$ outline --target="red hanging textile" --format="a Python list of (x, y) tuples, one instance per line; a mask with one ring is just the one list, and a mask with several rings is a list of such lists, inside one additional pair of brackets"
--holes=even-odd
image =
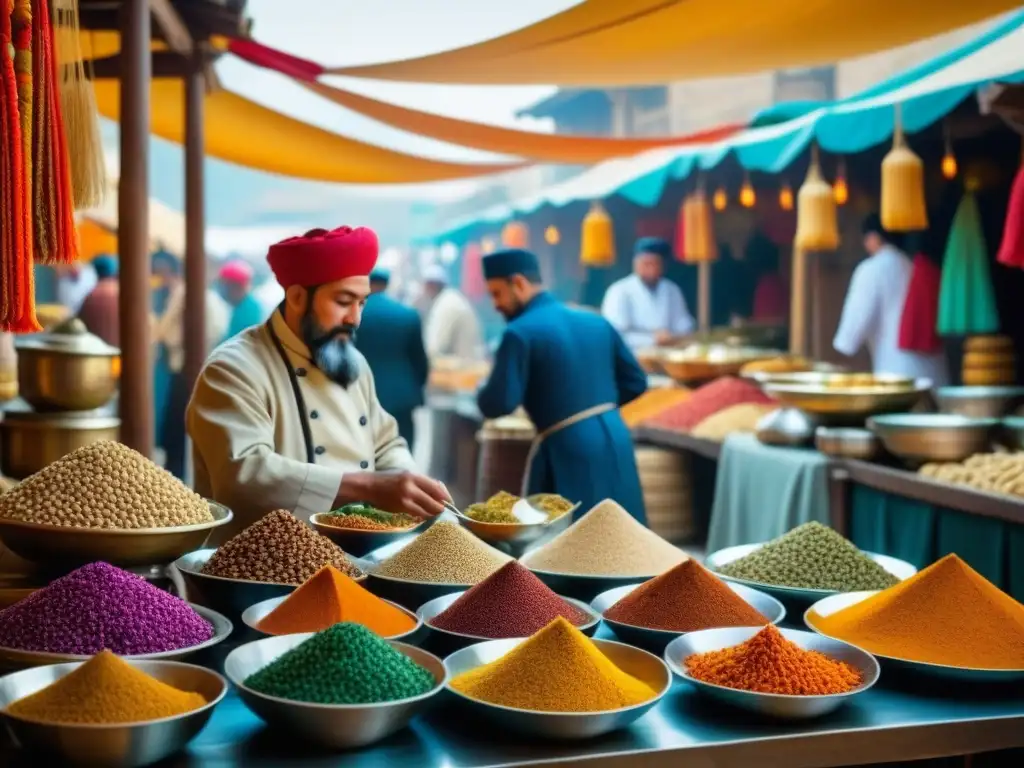
[(324, 68), (314, 62), (274, 49), (248, 38), (231, 38), (228, 43), (228, 50), (233, 54), (254, 65), (277, 71), (288, 76), (301, 81), (314, 82), (324, 73)]
[(942, 278), (941, 268), (924, 254), (918, 254), (914, 257), (910, 282), (901, 317), (898, 340), (898, 345), (901, 350), (925, 354), (933, 354), (942, 350), (942, 343), (937, 330), (939, 300)]
[(997, 257), (998, 262), (1006, 266), (1024, 269), (1024, 163), (1022, 163), (1013, 183), (1005, 220), (1003, 237)]
[(461, 280), (461, 289), (465, 296), (471, 300), (477, 300), (483, 298), (487, 295), (487, 289), (482, 270), (482, 249), (478, 243), (469, 243), (464, 247)]

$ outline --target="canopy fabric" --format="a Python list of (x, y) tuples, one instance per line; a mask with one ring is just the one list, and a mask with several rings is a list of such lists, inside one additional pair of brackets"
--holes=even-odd
[(741, 74), (771, 69), (816, 66), (895, 47), (983, 20), (1019, 8), (1019, 0), (934, 0), (924, 5), (918, 0), (865, 0), (839, 3), (834, 0), (734, 0), (725, 3), (720, 0), (586, 0), (570, 9), (506, 35), (466, 47), (417, 58), (359, 66), (335, 67), (326, 73), (385, 80), (463, 84), (551, 84), (598, 87), (659, 84), (682, 79)]
[[(249, 168), (303, 179), (328, 182), (362, 184), (386, 184), (417, 183), (474, 177), (521, 168), (523, 163), (485, 164), (464, 164), (430, 159), (391, 150), (335, 134), (281, 114), (227, 90), (219, 90), (207, 95), (205, 103), (205, 148), (208, 155)], [(151, 132), (162, 138), (179, 143), (184, 142), (184, 83), (178, 78), (161, 78), (151, 81)], [(115, 80), (96, 80), (94, 86), (100, 114), (112, 120), (119, 120), (119, 82)]]

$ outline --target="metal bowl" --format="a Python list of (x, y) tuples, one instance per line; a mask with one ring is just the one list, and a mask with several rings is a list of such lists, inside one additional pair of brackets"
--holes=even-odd
[(867, 422), (868, 428), (876, 434), (886, 449), (909, 465), (914, 466), (929, 462), (959, 462), (973, 455), (989, 451), (995, 439), (999, 424), (998, 419), (978, 419), (952, 414), (911, 414), (907, 413), (872, 417)]
[(1008, 414), (1017, 406), (1024, 403), (1024, 387), (998, 386), (948, 386), (935, 389), (935, 396), (941, 412), (973, 418), (999, 418)]
[(416, 525), (402, 529), (375, 531), (354, 529), (335, 526), (322, 522), (323, 518), (328, 516), (321, 514), (313, 514), (310, 519), (310, 523), (315, 530), (338, 545), (348, 554), (359, 558), (372, 551), (408, 537), (412, 537), (421, 532), (428, 521), (424, 520)]
[(815, 446), (819, 452), (829, 456), (869, 461), (877, 457), (881, 447), (878, 439), (870, 430), (855, 428), (818, 427), (815, 433)]
[(333, 749), (346, 749), (364, 747), (387, 737), (405, 727), (415, 714), (442, 690), (447, 680), (445, 665), (439, 658), (423, 650), (404, 643), (389, 641), (390, 645), (429, 671), (437, 683), (431, 691), (416, 697), (382, 703), (353, 705), (330, 705), (293, 701), (256, 692), (244, 684), (248, 677), (313, 636), (308, 633), (267, 638), (244, 644), (232, 651), (225, 660), (225, 674), (236, 687), (243, 702), (270, 726), (275, 726), (291, 736)]
[(597, 576), (570, 574), (535, 569), (529, 566), (528, 562), (522, 562), (525, 566), (555, 593), (589, 603), (598, 595), (618, 587), (642, 583), (659, 574), (651, 574), (631, 576)]
[[(516, 558), (520, 557), (527, 549), (556, 536), (571, 525), (575, 513), (582, 504), (577, 503), (565, 513), (554, 519), (543, 523), (519, 524), (482, 522), (463, 515), (458, 517), (459, 523), (475, 534), (478, 538)], [(526, 497), (528, 501), (533, 497)]]
[[(287, 596), (265, 600), (255, 604), (246, 609), (241, 616), (242, 622), (256, 633), (264, 637), (271, 637), (275, 636), (260, 629), (258, 624), (267, 616), (286, 600)], [(410, 618), (414, 623), (413, 628), (401, 634), (392, 636), (382, 636), (386, 639), (414, 643), (416, 638), (422, 630), (422, 622), (420, 617), (415, 613), (391, 601), (384, 601)], [(321, 630), (329, 628), (325, 625)]]
[[(958, 667), (893, 657), (874, 653), (873, 655), (888, 666), (903, 669), (933, 677), (972, 682), (989, 683), (1007, 682), (1024, 680), (1024, 669), (993, 669)], [(834, 595), (823, 599), (813, 604), (804, 614), (804, 622), (809, 628), (823, 637), (827, 637), (839, 642), (845, 642), (824, 633), (816, 626), (815, 617), (827, 616), (856, 604), (876, 594), (878, 591), (862, 591)], [(956, 638), (950, 638), (950, 642), (956, 642)]]
[(208, 702), (205, 706), (177, 716), (157, 720), (118, 724), (49, 724), (22, 719), (6, 712), (6, 707), (15, 701), (38, 692), (78, 668), (83, 662), (67, 663), (25, 670), (0, 678), (0, 714), (17, 744), (27, 751), (42, 758), (45, 764), (76, 765), (106, 768), (134, 768), (155, 763), (179, 751), (205, 727), (214, 708), (225, 696), (228, 684), (222, 676), (203, 667), (171, 661), (128, 661), (135, 668), (175, 688), (200, 693)]
[(1001, 432), (1001, 441), (1010, 449), (1016, 451), (1024, 451), (1024, 416), (1009, 416), (1002, 419)]
[[(123, 659), (141, 661), (181, 661), (217, 645), (229, 637), (233, 630), (233, 624), (228, 618), (217, 612), (202, 606), (189, 603), (191, 608), (213, 625), (214, 634), (210, 639), (198, 645), (157, 653), (122, 656)], [(89, 660), (90, 655), (67, 654), (41, 652), (12, 648), (0, 647), (0, 667), (8, 669), (18, 669)]]
[(930, 380), (881, 375), (808, 372), (769, 378), (760, 384), (764, 392), (784, 404), (830, 420), (855, 421), (877, 414), (910, 411), (933, 386)]
[(762, 349), (721, 344), (702, 345), (698, 344), (681, 349), (668, 350), (662, 353), (659, 362), (665, 373), (678, 383), (691, 384), (709, 381), (722, 376), (734, 376), (739, 374), (745, 364), (778, 356), (778, 350)]
[[(683, 632), (657, 629), (624, 623), (608, 618), (605, 613), (614, 605), (642, 585), (629, 585), (601, 593), (591, 604), (592, 608), (599, 613), (605, 624), (624, 642), (659, 654), (663, 653), (668, 644)], [(726, 582), (727, 586), (741, 598), (764, 616), (771, 624), (780, 624), (785, 617), (786, 610), (783, 604), (770, 595), (737, 583)]]
[(665, 650), (665, 659), (672, 671), (703, 694), (748, 711), (780, 719), (799, 720), (815, 718), (831, 713), (853, 697), (868, 690), (877, 682), (880, 672), (878, 663), (871, 654), (847, 643), (802, 630), (779, 629), (783, 636), (803, 649), (820, 652), (831, 658), (848, 663), (860, 672), (862, 683), (848, 693), (806, 696), (763, 693), (736, 689), (696, 680), (688, 674), (684, 661), (691, 655), (721, 650), (741, 644), (761, 631), (762, 627), (740, 627), (703, 630), (682, 635), (671, 642)]
[[(473, 644), (496, 639), (487, 637), (450, 631), (432, 625), (430, 621), (446, 610), (466, 592), (457, 592), (440, 597), (423, 604), (416, 613), (426, 629), (431, 647), (442, 649), (447, 653), (452, 653)], [(600, 626), (601, 615), (584, 602), (563, 596), (563, 599), (590, 617), (588, 622), (576, 627), (584, 634), (592, 637)]]
[(78, 449), (99, 441), (115, 441), (119, 438), (120, 418), (104, 410), (66, 413), (33, 412), (24, 401), (18, 401), (6, 407), (0, 426), (0, 470), (5, 476), (16, 479), (25, 479)]
[(794, 408), (779, 408), (763, 416), (756, 425), (755, 435), (759, 442), (770, 445), (798, 447), (809, 444), (813, 439), (815, 427), (815, 421), (804, 412)]
[(212, 522), (186, 526), (143, 529), (106, 529), (73, 527), (21, 522), (0, 517), (0, 541), (18, 556), (36, 563), (47, 565), (58, 565), (65, 570), (100, 560), (119, 567), (168, 564), (185, 553), (203, 546), (215, 529), (231, 522), (233, 513), (227, 508), (210, 500), (209, 507), (214, 518)]
[[(490, 703), (471, 698), (447, 686), (450, 696), (471, 711), (494, 723), (499, 728), (512, 730), (529, 737), (575, 740), (592, 738), (628, 726), (652, 709), (665, 696), (672, 684), (671, 674), (662, 659), (643, 650), (614, 641), (595, 639), (593, 643), (620, 669), (646, 683), (657, 692), (655, 697), (646, 702), (628, 707), (602, 712), (550, 712), (519, 709)], [(447, 657), (444, 663), (450, 679), (501, 658), (526, 640), (520, 639), (491, 640), (467, 647)]]
[[(173, 567), (180, 573), (190, 600), (225, 614), (233, 621), (239, 620), (248, 607), (268, 599), (287, 596), (300, 585), (242, 580), (202, 574), (201, 569), (217, 550), (208, 548), (185, 554), (174, 561)], [(361, 582), (365, 580), (365, 575), (354, 580)]]
[[(750, 554), (767, 543), (740, 545), (725, 548), (706, 556), (705, 566), (726, 582), (738, 583), (768, 594), (783, 603), (789, 611), (801, 611), (822, 598), (841, 593), (832, 590), (810, 589), (767, 584), (731, 577), (721, 573), (720, 569), (726, 565)], [(917, 569), (911, 564), (893, 557), (869, 552), (862, 552), (887, 571), (902, 581), (917, 573)]]

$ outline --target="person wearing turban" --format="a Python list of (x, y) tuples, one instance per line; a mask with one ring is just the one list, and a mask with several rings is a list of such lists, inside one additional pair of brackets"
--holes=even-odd
[(373, 374), (353, 343), (370, 289), (369, 275), (378, 257), (378, 238), (371, 229), (345, 227), (329, 231), (320, 228), (270, 246), (267, 262), (285, 292), (285, 300), (265, 324), (249, 328), (216, 348), (200, 374), (187, 412), (187, 426), (194, 448), (194, 487), (198, 493), (228, 506), (236, 514), (233, 529), (220, 534), (225, 537), (274, 510), (285, 509), (303, 519), (357, 501), (385, 510), (427, 517), (440, 513), (449, 497), (443, 485), (417, 473), (415, 463), (394, 417), (380, 405)]
[(601, 312), (623, 337), (633, 352), (668, 344), (678, 337), (691, 333), (696, 326), (680, 287), (664, 277), (665, 261), (672, 256), (670, 244), (660, 238), (647, 237), (639, 239), (634, 247), (633, 273), (609, 286), (602, 301)]
[(618, 410), (647, 391), (647, 377), (619, 333), (601, 314), (567, 307), (543, 289), (537, 257), (525, 250), (504, 250), (483, 257), (482, 269), (494, 306), (508, 321), (496, 354), (491, 375), (478, 394), (478, 407), (485, 418), (494, 419), (523, 408), (538, 431), (528, 456), (521, 494), (556, 493), (581, 504), (583, 513), (606, 498), (614, 500), (641, 522), (645, 522), (644, 504), (631, 435)]
[(264, 318), (263, 309), (252, 290), (254, 272), (252, 267), (244, 261), (237, 259), (229, 261), (222, 266), (218, 274), (218, 282), (221, 295), (231, 308), (231, 317), (225, 339), (230, 339), (249, 327), (260, 324)]

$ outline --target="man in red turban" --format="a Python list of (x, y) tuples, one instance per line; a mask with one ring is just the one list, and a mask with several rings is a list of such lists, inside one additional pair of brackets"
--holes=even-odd
[(317, 229), (270, 246), (267, 260), (286, 297), (267, 323), (249, 328), (215, 349), (198, 379), (188, 411), (187, 424), (194, 448), (195, 488), (200, 494), (231, 507), (236, 517), (233, 532), (273, 510), (285, 509), (305, 518), (360, 500), (385, 510), (423, 517), (439, 514), (449, 496), (442, 484), (418, 474), (406, 442), (399, 435), (396, 420), (381, 407), (372, 373), (353, 342), (370, 289), (369, 276), (378, 256), (378, 240), (371, 229), (343, 227), (331, 231)]

